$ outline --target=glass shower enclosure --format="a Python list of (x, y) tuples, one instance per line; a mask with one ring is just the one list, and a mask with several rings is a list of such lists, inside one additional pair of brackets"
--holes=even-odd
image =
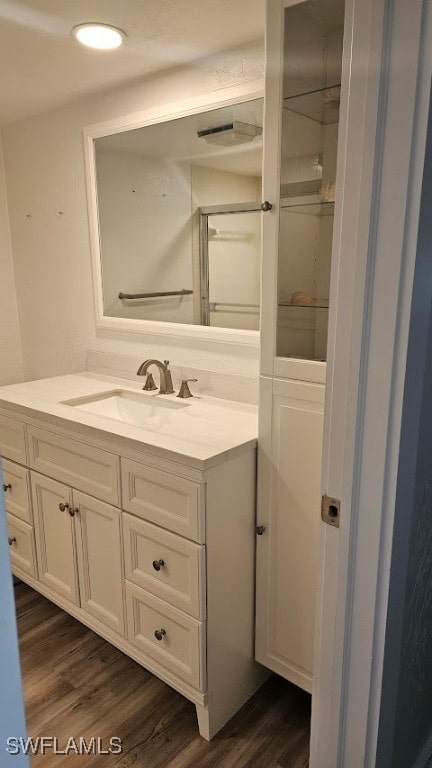
[(261, 203), (256, 202), (203, 207), (199, 209), (200, 223), (200, 269), (201, 323), (207, 326), (224, 327), (248, 330), (259, 330), (260, 304), (261, 217)]

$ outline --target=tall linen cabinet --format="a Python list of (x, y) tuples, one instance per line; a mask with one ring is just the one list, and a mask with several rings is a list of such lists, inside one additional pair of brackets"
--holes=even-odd
[(341, 86), (344, 9), (343, 0), (267, 0), (264, 196), (273, 206), (263, 216), (262, 337), (260, 396), (260, 426), (258, 471), (256, 660), (306, 690), (312, 691), (315, 606), (319, 530), (321, 509), (321, 471), (325, 394), (326, 356), (330, 305), (334, 210), (337, 191), (336, 175)]

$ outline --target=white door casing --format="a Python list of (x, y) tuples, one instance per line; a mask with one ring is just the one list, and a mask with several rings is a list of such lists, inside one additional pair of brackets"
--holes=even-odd
[(336, 202), (323, 460), (323, 492), (341, 499), (340, 533), (322, 524), (318, 581), (322, 585), (317, 611), (311, 754), (311, 768), (370, 768), (374, 767), (379, 717), (382, 664), (404, 378), (432, 66), (430, 2), (417, 0), (407, 3), (402, 0), (347, 0), (345, 34), (344, 76), (337, 180), (342, 193)]

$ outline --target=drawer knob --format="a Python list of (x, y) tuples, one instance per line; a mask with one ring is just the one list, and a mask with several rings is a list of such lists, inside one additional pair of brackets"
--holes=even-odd
[(17, 541), (16, 537), (8, 537), (8, 541), (10, 547), (11, 546)]
[(6, 492), (12, 489), (12, 487), (11, 483), (3, 483), (3, 491)]
[(161, 642), (166, 635), (166, 630), (164, 629), (159, 629), (161, 630), (156, 630), (154, 634), (156, 639)]
[(165, 565), (164, 560), (160, 559), (161, 560), (154, 560), (153, 563), (153, 567), (156, 571), (160, 571), (163, 566)]
[(69, 510), (69, 503), (65, 502), (65, 503), (60, 502), (62, 503), (59, 503), (59, 510), (62, 512)]

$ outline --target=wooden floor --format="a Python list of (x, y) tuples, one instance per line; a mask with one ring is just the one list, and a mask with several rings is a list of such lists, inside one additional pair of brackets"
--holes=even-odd
[(15, 589), (28, 736), (56, 736), (62, 749), (69, 738), (101, 736), (105, 747), (111, 735), (122, 738), (123, 751), (121, 755), (96, 756), (54, 755), (50, 752), (32, 757), (32, 767), (58, 768), (177, 768), (303, 768), (308, 765), (310, 696), (279, 678), (273, 677), (209, 744), (199, 736), (194, 706), (180, 695), (105, 641), (23, 583), (18, 581)]

